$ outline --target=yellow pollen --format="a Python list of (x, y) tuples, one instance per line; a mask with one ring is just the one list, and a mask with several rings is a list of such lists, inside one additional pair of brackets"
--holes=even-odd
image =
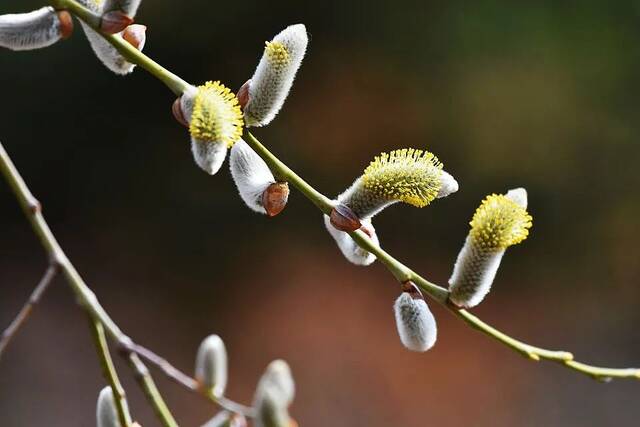
[(528, 213), (524, 207), (503, 195), (492, 194), (486, 197), (476, 211), (470, 223), (471, 227), (470, 236), (476, 243), (485, 248), (501, 249), (505, 249), (510, 246), (521, 242), (526, 239), (529, 233), (529, 229), (532, 225), (532, 218)]
[(216, 143), (225, 143), (229, 148), (242, 136), (243, 122), (242, 113), (236, 96), (225, 86), (217, 82), (207, 82), (203, 85), (198, 87), (198, 92), (195, 97), (193, 110), (189, 129), (192, 136), (197, 140)]
[(377, 197), (388, 200), (398, 200), (417, 207), (424, 207), (436, 198), (441, 187), (442, 164), (431, 152), (413, 149), (402, 149), (380, 154), (375, 158), (365, 170), (362, 178), (365, 188)]
[(270, 42), (266, 41), (265, 44), (265, 53), (270, 62), (273, 66), (277, 68), (281, 68), (289, 64), (290, 58), (289, 53), (287, 49), (282, 43), (278, 42)]

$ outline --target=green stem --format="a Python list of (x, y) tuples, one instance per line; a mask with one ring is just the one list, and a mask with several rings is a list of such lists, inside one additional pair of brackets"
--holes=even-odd
[(177, 423), (163, 399), (148, 369), (136, 354), (129, 352), (128, 359), (129, 364), (136, 374), (135, 377), (145, 394), (152, 405), (157, 416), (161, 421), (164, 427), (178, 427)]
[(279, 179), (289, 182), (293, 185), (304, 195), (310, 200), (324, 213), (329, 215), (334, 206), (332, 201), (310, 185), (274, 155), (252, 135), (249, 131), (245, 129), (243, 136), (245, 140), (263, 159), (270, 167), (273, 173), (277, 175)]
[(90, 327), (103, 372), (105, 378), (111, 387), (114, 397), (115, 404), (121, 426), (130, 427), (132, 423), (126, 400), (126, 396), (125, 391), (120, 382), (110, 354), (104, 330), (102, 324), (89, 314), (89, 319)]

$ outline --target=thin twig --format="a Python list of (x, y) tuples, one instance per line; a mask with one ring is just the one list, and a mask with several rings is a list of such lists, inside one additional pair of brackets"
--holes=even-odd
[[(61, 269), (80, 304), (91, 316), (102, 324), (106, 332), (116, 340), (121, 341), (129, 339), (120, 329), (110, 317), (98, 301), (93, 291), (88, 287), (79, 274), (60, 246), (43, 216), (38, 202), (32, 194), (0, 141), (0, 171), (8, 182), (40, 242), (50, 258)], [(166, 427), (173, 427), (177, 426), (155, 386), (144, 365), (136, 356), (132, 355), (132, 362), (138, 372), (142, 369), (146, 370), (147, 375), (142, 377), (142, 385), (155, 407), (159, 409), (157, 413)]]
[(132, 423), (131, 417), (128, 408), (125, 391), (120, 382), (110, 354), (103, 326), (100, 322), (90, 315), (88, 315), (88, 318), (92, 335), (101, 365), (103, 373), (113, 392), (115, 404), (121, 426), (130, 427)]
[(2, 334), (0, 341), (0, 359), (8, 345), (19, 330), (27, 321), (35, 306), (40, 300), (52, 282), (57, 272), (59, 267), (56, 262), (51, 262), (42, 277), (26, 302), (15, 318)]
[(148, 369), (135, 353), (129, 353), (126, 357), (129, 364), (135, 373), (134, 377), (138, 382), (152, 405), (156, 414), (161, 421), (164, 427), (179, 427), (163, 399), (153, 379), (150, 374)]
[(165, 376), (182, 386), (191, 391), (199, 394), (219, 405), (223, 409), (249, 417), (255, 417), (255, 409), (236, 402), (224, 396), (216, 396), (212, 393), (204, 388), (193, 378), (177, 368), (164, 358), (158, 355), (149, 349), (131, 341), (121, 343), (122, 351), (133, 352), (163, 372)]

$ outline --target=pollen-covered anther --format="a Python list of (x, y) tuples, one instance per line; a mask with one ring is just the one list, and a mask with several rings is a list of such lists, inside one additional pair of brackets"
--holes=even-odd
[(345, 232), (352, 232), (359, 229), (362, 225), (361, 221), (355, 213), (349, 207), (342, 204), (337, 204), (331, 212), (330, 217), (330, 221), (333, 226), (338, 230)]
[(132, 24), (125, 29), (122, 34), (122, 38), (138, 50), (142, 50), (146, 42), (146, 31), (147, 27), (145, 25), (137, 24)]
[(245, 113), (245, 121), (248, 126), (265, 126), (273, 120), (282, 107), (293, 84), (296, 75), (306, 51), (308, 40), (305, 25), (297, 24), (288, 27), (278, 34), (270, 41), (266, 42), (262, 57), (253, 75), (250, 80), (251, 84), (245, 84), (246, 94), (242, 93), (241, 104)]
[(277, 182), (272, 184), (263, 192), (262, 201), (263, 206), (268, 216), (273, 217), (282, 212), (286, 206), (290, 190), (287, 182)]
[(265, 54), (270, 62), (273, 66), (279, 68), (283, 68), (287, 66), (291, 60), (290, 55), (286, 47), (283, 43), (276, 41), (271, 42), (267, 41), (265, 44)]
[(113, 10), (106, 13), (102, 15), (100, 22), (100, 30), (107, 34), (115, 34), (121, 32), (135, 21), (130, 17), (123, 12), (119, 10)]
[(432, 153), (414, 149), (393, 150), (390, 154), (384, 153), (377, 157), (364, 171), (363, 178), (365, 188), (381, 199), (401, 201), (417, 207), (425, 207), (438, 196), (441, 186), (442, 165)]
[(506, 250), (509, 246), (518, 244), (527, 238), (532, 222), (532, 217), (526, 212), (527, 202), (527, 195), (525, 189), (510, 190), (506, 195), (499, 195), (493, 194), (484, 199), (480, 206), (476, 211), (470, 223), (471, 229), (457, 258), (451, 278), (449, 279), (450, 287), (449, 301), (459, 307), (469, 308), (478, 305), (486, 296), (490, 290)]
[(471, 227), (470, 235), (476, 244), (486, 248), (496, 248), (505, 249), (510, 246), (521, 242), (527, 238), (532, 222), (532, 217), (527, 213), (526, 208), (504, 195), (500, 195), (492, 194), (483, 200), (482, 204), (476, 211), (470, 223)]
[(417, 207), (424, 207), (431, 203), (434, 199), (444, 197), (458, 190), (458, 184), (454, 178), (442, 169), (442, 165), (433, 154), (425, 151), (413, 149), (402, 149), (378, 155), (368, 166), (363, 174), (346, 190), (338, 196), (338, 201), (350, 207), (360, 219), (371, 218), (387, 207), (398, 202), (404, 202)]
[(241, 137), (243, 128), (242, 113), (236, 97), (228, 88), (217, 81), (215, 82), (208, 82), (198, 88), (194, 101), (189, 129), (193, 138), (200, 141), (206, 141), (225, 144), (229, 149)]

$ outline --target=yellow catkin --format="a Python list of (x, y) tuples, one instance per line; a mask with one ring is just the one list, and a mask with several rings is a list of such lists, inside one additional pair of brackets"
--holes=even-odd
[(290, 55), (286, 47), (282, 43), (278, 42), (271, 42), (267, 41), (265, 44), (265, 53), (270, 62), (274, 67), (278, 68), (282, 68), (289, 64), (290, 60)]
[(471, 227), (470, 237), (479, 245), (486, 248), (505, 249), (510, 246), (521, 242), (526, 239), (529, 233), (529, 229), (532, 225), (532, 218), (524, 208), (504, 195), (499, 195), (493, 194), (486, 197), (476, 211), (470, 223)]
[(379, 198), (389, 200), (398, 200), (417, 207), (424, 207), (436, 198), (441, 186), (442, 163), (438, 161), (437, 157), (430, 152), (411, 148), (392, 151), (388, 153), (383, 153), (376, 157), (365, 170), (362, 178), (366, 189)]
[(243, 120), (242, 113), (236, 96), (225, 86), (217, 82), (207, 82), (203, 85), (198, 87), (198, 92), (194, 100), (194, 105), (189, 129), (192, 136), (198, 140), (219, 143), (225, 143), (229, 148), (242, 136)]

